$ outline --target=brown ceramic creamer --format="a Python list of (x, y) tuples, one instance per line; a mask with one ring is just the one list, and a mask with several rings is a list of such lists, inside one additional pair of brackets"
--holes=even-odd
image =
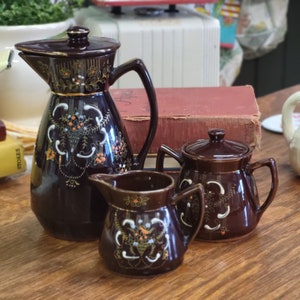
[[(204, 223), (196, 238), (211, 241), (231, 240), (243, 237), (252, 232), (258, 223), (263, 213), (273, 200), (277, 191), (278, 181), (277, 168), (274, 159), (270, 158), (252, 163), (250, 161), (252, 154), (252, 149), (245, 144), (233, 141), (228, 141), (224, 140), (224, 130), (220, 129), (211, 129), (209, 132), (209, 139), (202, 139), (183, 145), (181, 153), (175, 151), (164, 145), (161, 146), (158, 152), (157, 163), (157, 170), (162, 171), (165, 154), (169, 155), (178, 161), (181, 165), (181, 171), (177, 183), (177, 191), (181, 190), (195, 183), (202, 183), (205, 191), (205, 210)], [(271, 186), (267, 197), (264, 202), (260, 203), (256, 184), (253, 172), (256, 170), (263, 167), (269, 168), (271, 177)], [(178, 206), (178, 212), (184, 222), (192, 226), (197, 218), (198, 207), (187, 199)]]
[[(112, 270), (129, 275), (151, 275), (172, 270), (179, 266), (183, 262), (183, 257), (188, 245), (194, 238), (202, 224), (204, 213), (203, 188), (201, 184), (194, 185), (180, 192), (175, 193), (175, 183), (173, 178), (167, 174), (151, 171), (129, 171), (123, 174), (94, 174), (89, 177), (108, 203), (109, 207), (99, 245), (99, 251), (104, 261)], [(176, 205), (183, 199), (188, 197), (191, 202), (196, 201), (200, 211), (199, 217), (192, 228), (182, 224), (176, 214)]]

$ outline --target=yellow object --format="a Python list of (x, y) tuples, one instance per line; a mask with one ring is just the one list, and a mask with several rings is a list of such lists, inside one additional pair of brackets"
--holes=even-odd
[(24, 158), (24, 148), (19, 141), (15, 138), (9, 135), (7, 135), (5, 140), (0, 142), (0, 178), (15, 174), (26, 171), (26, 162)]

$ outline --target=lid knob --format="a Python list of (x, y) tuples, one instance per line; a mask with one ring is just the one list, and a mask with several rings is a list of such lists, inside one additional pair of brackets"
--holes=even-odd
[(71, 47), (78, 48), (84, 48), (88, 46), (89, 45), (88, 38), (89, 30), (88, 28), (77, 26), (75, 26), (68, 29), (67, 32), (69, 39), (69, 43), (67, 44)]
[(224, 141), (225, 131), (222, 129), (212, 129), (208, 130), (208, 133), (210, 138), (210, 142), (213, 143), (219, 143)]

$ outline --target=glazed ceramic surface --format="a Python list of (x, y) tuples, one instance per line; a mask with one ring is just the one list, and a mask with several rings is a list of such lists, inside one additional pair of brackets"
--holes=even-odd
[[(155, 92), (147, 70), (142, 61), (138, 59), (127, 62), (117, 67), (113, 67), (116, 50), (121, 46), (117, 41), (106, 38), (88, 38), (89, 29), (74, 27), (67, 31), (70, 38), (61, 40), (49, 40), (31, 41), (17, 44), (16, 48), (21, 51), (20, 55), (50, 86), (52, 94), (41, 122), (37, 138), (31, 177), (31, 202), (32, 208), (40, 222), (48, 232), (56, 237), (71, 240), (89, 240), (98, 238), (103, 223), (107, 205), (87, 179), (89, 175), (96, 172), (111, 173), (120, 173), (133, 169), (142, 169), (145, 158), (155, 133), (157, 124), (157, 108)], [(109, 87), (121, 76), (130, 71), (134, 71), (140, 76), (148, 96), (150, 108), (150, 127), (143, 146), (137, 157), (133, 155), (127, 134), (117, 109), (109, 92)]]
[(300, 103), (300, 92), (296, 92), (289, 97), (285, 102), (282, 109), (282, 127), (284, 136), (288, 144), (289, 158), (290, 164), (298, 176), (300, 174), (300, 127), (295, 127), (293, 120), (293, 113), (298, 103)]
[[(203, 188), (200, 183), (178, 193), (174, 192), (175, 186), (174, 179), (170, 176), (162, 173), (151, 171), (130, 171), (120, 175), (93, 174), (89, 177), (103, 195), (109, 205), (108, 212), (99, 245), (99, 251), (104, 261), (112, 270), (129, 275), (151, 275), (172, 270), (179, 266), (183, 262), (183, 257), (188, 245), (194, 238), (202, 223), (204, 214)], [(197, 201), (200, 212), (197, 222), (193, 228), (183, 228), (176, 213), (176, 206), (182, 199), (188, 197), (193, 201)]]
[[(214, 129), (209, 131), (209, 139), (198, 140), (187, 144), (182, 147), (182, 152), (178, 153), (165, 145), (162, 145), (158, 152), (157, 163), (157, 170), (162, 171), (165, 154), (169, 155), (178, 161), (182, 166), (179, 178), (177, 182), (177, 191), (184, 189), (188, 186), (197, 183), (202, 183), (205, 191), (205, 210), (204, 223), (197, 236), (198, 239), (213, 241), (217, 241), (237, 239), (246, 235), (253, 231), (263, 213), (273, 200), (275, 196), (278, 184), (277, 168), (274, 159), (270, 158), (261, 161), (250, 163), (252, 152), (248, 146), (238, 142), (224, 140), (224, 131), (220, 129)], [(253, 174), (255, 170), (266, 166), (270, 172), (272, 182), (268, 196), (261, 205), (259, 199), (256, 183)], [(199, 209), (187, 199), (178, 206), (178, 211), (184, 221), (192, 226), (198, 218), (198, 213)]]

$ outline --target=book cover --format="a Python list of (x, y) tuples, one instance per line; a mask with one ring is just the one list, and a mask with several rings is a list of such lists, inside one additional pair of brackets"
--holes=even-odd
[[(245, 143), (254, 148), (260, 146), (261, 135), (260, 114), (253, 88), (248, 85), (244, 86), (214, 87), (176, 88), (157, 88), (156, 91), (159, 117), (157, 131), (155, 137), (149, 150), (149, 154), (156, 154), (161, 144), (165, 144), (177, 151), (179, 151), (184, 144), (202, 138), (208, 139), (208, 129), (213, 128), (220, 128), (225, 130), (225, 138)], [(134, 153), (139, 153), (148, 132), (150, 115), (148, 101), (145, 90), (141, 88), (135, 89), (111, 89), (111, 93), (114, 99), (120, 113), (129, 136), (131, 146)]]

